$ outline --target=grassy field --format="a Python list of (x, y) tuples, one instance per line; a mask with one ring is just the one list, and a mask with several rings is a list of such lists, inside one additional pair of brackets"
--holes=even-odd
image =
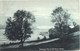
[(59, 40), (52, 42), (43, 44), (37, 45), (25, 46), (27, 47), (14, 48), (10, 49), (12, 48), (8, 49), (3, 49), (0, 51), (13, 51), (17, 50), (18, 51), (22, 50), (23, 51), (23, 50), (27, 51), (32, 50), (40, 50), (40, 48), (44, 49), (45, 48), (64, 48), (66, 50), (76, 50), (74, 49), (78, 50), (79, 48), (79, 35), (73, 37), (74, 40)]

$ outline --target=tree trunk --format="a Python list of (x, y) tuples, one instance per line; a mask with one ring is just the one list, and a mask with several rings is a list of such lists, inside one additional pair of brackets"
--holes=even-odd
[(63, 29), (62, 24), (59, 24), (60, 34), (60, 38), (63, 39), (63, 34), (64, 36), (63, 31), (62, 27)]
[(21, 47), (23, 47), (23, 43), (24, 43), (23, 39), (21, 39)]

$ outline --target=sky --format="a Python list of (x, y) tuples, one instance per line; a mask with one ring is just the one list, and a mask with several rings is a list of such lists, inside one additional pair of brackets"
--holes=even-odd
[[(18, 10), (24, 10), (29, 11), (35, 16), (36, 20), (35, 24), (34, 22), (35, 27), (39, 29), (40, 30), (35, 30), (34, 33), (34, 35), (32, 35), (32, 39), (34, 39), (35, 35), (36, 36), (35, 40), (39, 35), (40, 37), (39, 33), (42, 32), (46, 32), (44, 31), (48, 32), (48, 29), (53, 28), (54, 28), (53, 25), (53, 23), (51, 21), (51, 14), (54, 9), (61, 6), (63, 8), (69, 11), (67, 12), (71, 14), (71, 18), (76, 22), (79, 24), (80, 20), (78, 19), (80, 19), (79, 14), (79, 10), (80, 12), (79, 7), (79, 0), (0, 0), (0, 25), (5, 25), (8, 17), (13, 17), (13, 14)], [(3, 37), (3, 33), (5, 32), (1, 31), (0, 34), (2, 37), (0, 37), (1, 41), (2, 39), (6, 39), (4, 35)], [(3, 43), (2, 40), (1, 42)]]
[(68, 11), (71, 15), (72, 19), (78, 23), (80, 18), (79, 17), (79, 0), (0, 0), (0, 23), (1, 25), (5, 25), (7, 23), (5, 23), (8, 17), (13, 17), (13, 14), (18, 10), (24, 10), (29, 11), (34, 15), (36, 19), (35, 26), (40, 29), (48, 29), (52, 27), (53, 27), (53, 25), (51, 21), (51, 14), (54, 9), (61, 6), (62, 7), (67, 10), (68, 10)]

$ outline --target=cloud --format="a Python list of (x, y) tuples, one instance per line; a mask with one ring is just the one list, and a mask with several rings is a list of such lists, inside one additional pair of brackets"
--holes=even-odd
[[(78, 14), (77, 14), (78, 12), (77, 11), (79, 11), (78, 6), (79, 4), (78, 4), (78, 0), (17, 0), (17, 1), (15, 0), (13, 1), (13, 0), (6, 0), (7, 1), (3, 0), (3, 1), (0, 1), (0, 7), (1, 9), (0, 9), (0, 17), (5, 17), (6, 20), (8, 17), (12, 17), (15, 11), (16, 12), (19, 8), (21, 10), (23, 9), (23, 10), (31, 11), (35, 15), (35, 17), (43, 17), (40, 19), (45, 18), (46, 19), (49, 20), (49, 18), (47, 18), (51, 16), (52, 10), (54, 10), (57, 7), (61, 6), (66, 9), (69, 10), (71, 13), (76, 13), (71, 15), (73, 15), (73, 17), (76, 17), (77, 20), (78, 20), (78, 16), (77, 16)], [(0, 19), (0, 21), (5, 22), (4, 19)], [(1, 16), (1, 15), (3, 15)], [(5, 16), (6, 16), (6, 17)], [(42, 23), (43, 24), (43, 23)]]

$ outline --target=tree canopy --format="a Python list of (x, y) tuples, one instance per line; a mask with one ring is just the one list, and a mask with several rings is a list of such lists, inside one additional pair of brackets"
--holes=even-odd
[(68, 35), (70, 27), (69, 26), (69, 22), (68, 22), (70, 19), (70, 15), (66, 10), (61, 7), (57, 7), (54, 11), (53, 9), (52, 18), (52, 22), (56, 24), (54, 24), (56, 30), (58, 30), (56, 31), (60, 33), (58, 34), (62, 37), (66, 37), (66, 33)]
[(14, 13), (13, 19), (12, 21), (11, 17), (7, 19), (6, 25), (5, 34), (3, 34), (7, 36), (6, 37), (10, 40), (21, 40), (19, 41), (24, 42), (25, 40), (26, 39), (31, 36), (29, 35), (33, 33), (33, 32), (31, 27), (34, 22), (35, 22), (35, 19), (34, 14), (33, 16), (30, 12), (23, 10), (19, 10)]

